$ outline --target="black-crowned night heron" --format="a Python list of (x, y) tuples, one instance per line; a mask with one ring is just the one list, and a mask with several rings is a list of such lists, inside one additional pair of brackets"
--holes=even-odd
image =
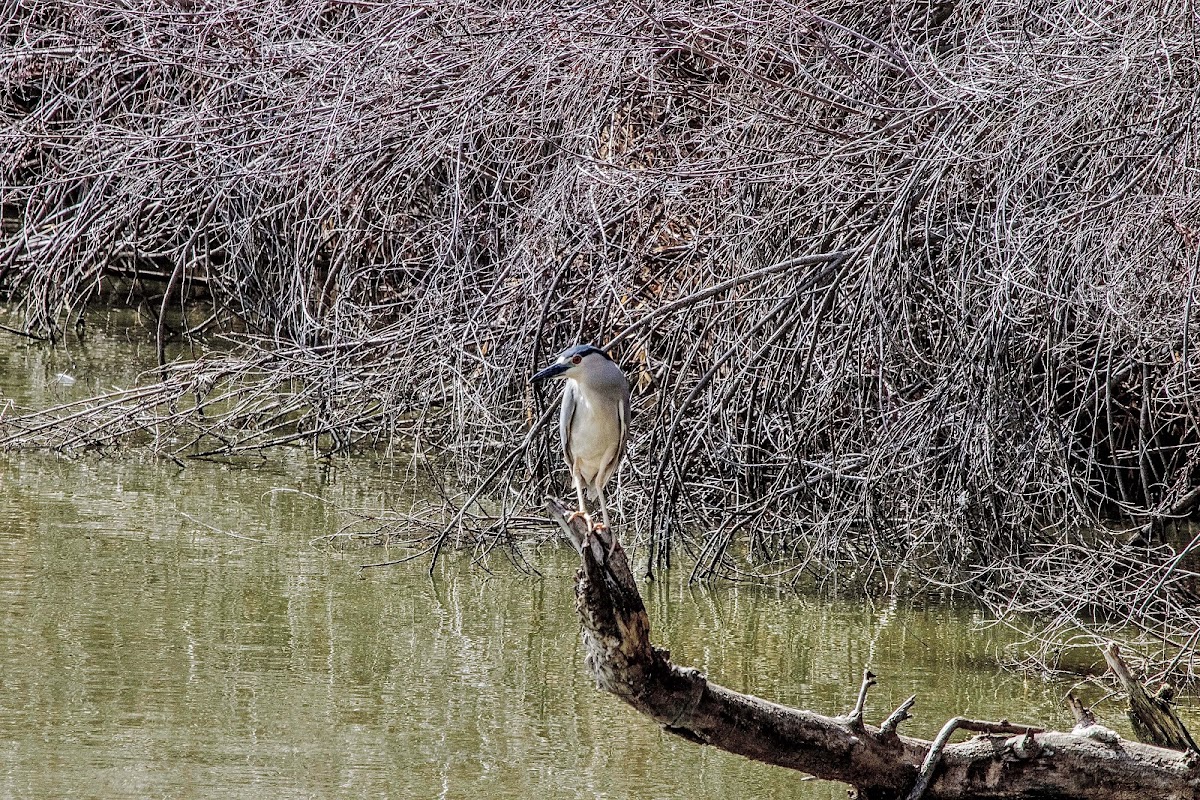
[(585, 487), (591, 498), (598, 499), (603, 527), (609, 527), (604, 488), (616, 470), (625, 450), (630, 420), (630, 395), (628, 382), (623, 372), (603, 350), (587, 344), (579, 344), (567, 349), (549, 366), (535, 374), (531, 380), (537, 381), (558, 377), (566, 378), (560, 414), (560, 432), (564, 456), (576, 489), (580, 513), (587, 517), (584, 496)]

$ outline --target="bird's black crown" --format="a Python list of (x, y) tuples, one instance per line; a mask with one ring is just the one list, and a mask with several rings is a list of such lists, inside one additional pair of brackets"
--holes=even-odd
[(610, 361), (614, 361), (606, 351), (587, 343), (573, 346), (565, 351), (562, 355), (567, 358), (571, 358), (577, 355), (582, 357), (591, 354), (598, 354)]

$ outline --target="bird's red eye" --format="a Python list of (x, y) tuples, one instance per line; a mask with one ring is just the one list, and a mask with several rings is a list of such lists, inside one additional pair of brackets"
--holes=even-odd
[(582, 357), (578, 355), (576, 355), (572, 357), (572, 363), (577, 365), (581, 363), (582, 359)]

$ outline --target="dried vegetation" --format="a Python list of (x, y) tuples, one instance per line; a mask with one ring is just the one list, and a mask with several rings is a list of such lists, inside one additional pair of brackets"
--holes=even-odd
[[(609, 343), (636, 382), (635, 439), (619, 493), (626, 535), (649, 546), (651, 569), (685, 551), (694, 574), (823, 584), (842, 579), (886, 593), (932, 582), (972, 592), (1000, 616), (1035, 610), (1047, 663), (1070, 634), (1084, 645), (1120, 626), (1158, 666), (1194, 675), (1196, 538), (1163, 534), (1200, 505), (1200, 336), (1195, 311), (1200, 215), (1200, 62), (1195, 9), (1189, 2), (1029, 2), (534, 4), (475, 3), (0, 1), (0, 151), (4, 215), (0, 287), (20, 303), (29, 335), (60, 337), (98, 297), (146, 303), (161, 343), (212, 328), (231, 337), (220, 353), (169, 365), (134, 391), (3, 420), (0, 446), (80, 449), (141, 438), (173, 456), (238, 452), (304, 439), (326, 452), (395, 445), (436, 454), (461, 487), (453, 526), (489, 544), (506, 541), (516, 514), (559, 485), (556, 444), (544, 423), (553, 397), (533, 395), (526, 377), (556, 350), (579, 339)], [(181, 326), (183, 308), (212, 310), (203, 324)]]

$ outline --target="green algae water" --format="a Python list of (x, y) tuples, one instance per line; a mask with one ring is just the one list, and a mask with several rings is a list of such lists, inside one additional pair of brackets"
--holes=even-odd
[[(593, 686), (585, 673), (573, 600), (574, 552), (551, 544), (524, 553), (543, 575), (524, 575), (502, 557), (482, 568), (451, 552), (429, 573), (427, 560), (385, 569), (359, 569), (385, 555), (379, 548), (337, 552), (319, 543), (343, 524), (346, 509), (407, 508), (419, 490), (386, 464), (364, 459), (324, 463), (295, 448), (236, 465), (207, 461), (179, 465), (132, 452), (102, 457), (19, 452), (0, 454), (0, 797), (193, 798), (844, 798), (845, 788), (678, 740)], [(958, 714), (1070, 728), (1061, 700), (1069, 686), (1001, 672), (997, 664), (1008, 643), (1002, 630), (983, 628), (971, 609), (809, 599), (749, 586), (688, 586), (683, 569), (643, 586), (657, 640), (681, 662), (732, 688), (825, 713), (844, 713), (853, 705), (864, 666), (880, 674), (866, 716), (876, 724), (910, 694), (918, 694), (916, 716), (902, 730), (930, 738), (947, 718)], [(153, 361), (153, 344), (130, 314), (113, 314), (86, 346), (27, 343), (11, 336), (0, 340), (0, 402), (39, 408), (134, 382)]]

